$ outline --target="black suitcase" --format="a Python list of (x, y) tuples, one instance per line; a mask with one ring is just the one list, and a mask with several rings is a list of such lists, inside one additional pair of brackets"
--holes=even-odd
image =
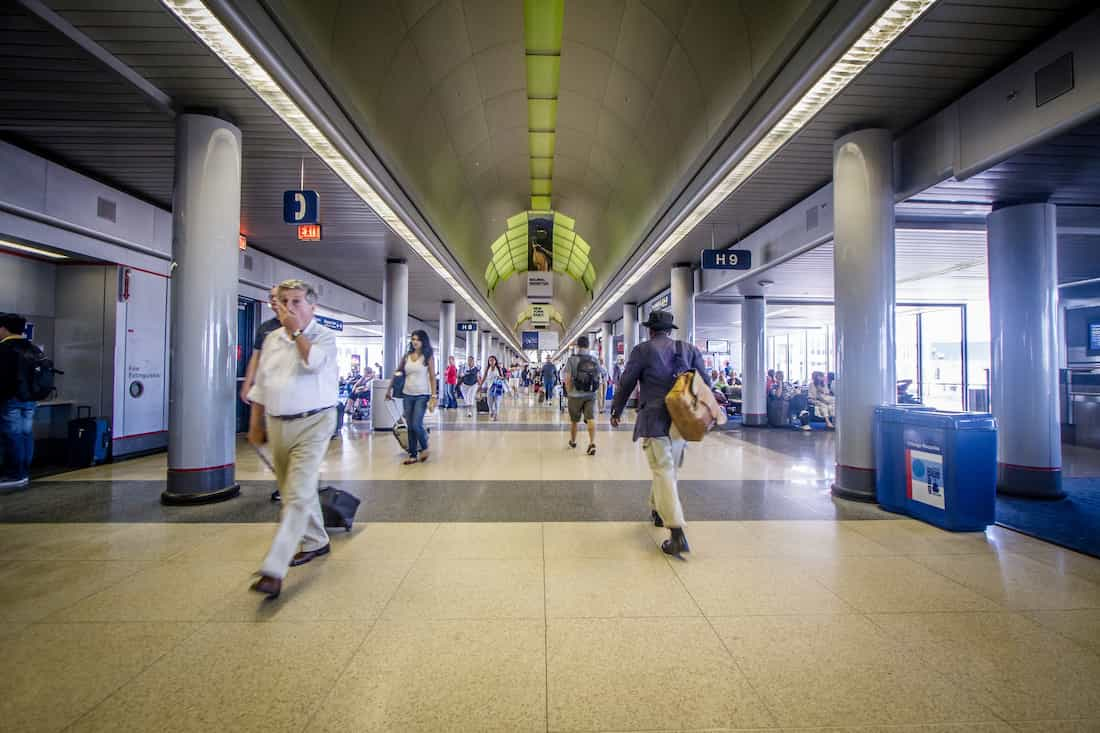
[(68, 462), (71, 467), (89, 467), (107, 461), (111, 446), (111, 431), (106, 418), (91, 417), (91, 406), (78, 406), (77, 411), (77, 418), (68, 422)]
[(477, 411), (479, 414), (482, 413), (488, 414), (490, 411), (488, 402), (487, 398), (483, 393), (479, 393), (477, 400)]
[(327, 486), (319, 490), (318, 495), (320, 500), (325, 526), (335, 528), (341, 527), (350, 532), (352, 527), (355, 515), (360, 504), (360, 499), (347, 492), (332, 486)]

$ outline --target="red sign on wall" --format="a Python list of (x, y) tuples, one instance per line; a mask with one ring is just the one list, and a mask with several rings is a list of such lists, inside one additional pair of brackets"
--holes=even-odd
[(322, 237), (322, 230), (320, 224), (302, 224), (298, 226), (298, 239), (301, 241), (321, 241)]

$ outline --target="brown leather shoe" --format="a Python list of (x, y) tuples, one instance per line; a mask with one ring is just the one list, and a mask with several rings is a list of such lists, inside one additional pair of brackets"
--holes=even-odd
[(278, 597), (281, 591), (282, 583), (282, 579), (266, 576), (262, 576), (251, 586), (251, 590), (268, 596), (269, 601)]
[(299, 566), (309, 562), (315, 558), (329, 554), (330, 550), (330, 543), (316, 550), (299, 552), (295, 554), (290, 563), (291, 567)]

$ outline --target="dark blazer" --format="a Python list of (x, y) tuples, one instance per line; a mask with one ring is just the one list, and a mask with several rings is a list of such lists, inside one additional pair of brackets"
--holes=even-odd
[[(675, 351), (677, 341), (662, 333), (635, 347), (631, 352), (615, 391), (611, 414), (614, 418), (620, 416), (636, 385), (641, 383), (639, 409), (632, 439), (669, 436), (671, 417), (665, 405), (664, 399), (684, 365), (677, 362)], [(702, 354), (696, 347), (682, 341), (682, 355), (687, 367), (698, 371), (708, 386), (712, 384), (706, 372)]]

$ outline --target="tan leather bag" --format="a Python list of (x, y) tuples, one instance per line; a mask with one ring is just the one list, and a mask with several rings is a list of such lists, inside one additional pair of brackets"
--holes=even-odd
[[(680, 374), (665, 398), (665, 403), (674, 424), (681, 436), (688, 441), (701, 441), (706, 433), (716, 425), (723, 425), (728, 421), (725, 409), (717, 403), (715, 396), (701, 375), (695, 369), (689, 369)], [(676, 346), (678, 355), (682, 350), (679, 341)]]

